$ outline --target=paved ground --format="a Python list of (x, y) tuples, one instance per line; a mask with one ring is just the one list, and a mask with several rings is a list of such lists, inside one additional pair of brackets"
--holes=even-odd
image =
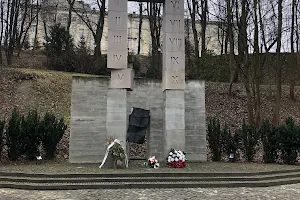
[(273, 199), (284, 200), (300, 200), (300, 184), (295, 184), (293, 185), (288, 185), (276, 187), (262, 188), (227, 188), (205, 189), (200, 188), (182, 189), (156, 189), (140, 190), (136, 189), (106, 190), (85, 190), (63, 191), (31, 191), (7, 189), (0, 189), (0, 199), (3, 200), (171, 200), (175, 199), (182, 200), (192, 199), (211, 200), (269, 200)]

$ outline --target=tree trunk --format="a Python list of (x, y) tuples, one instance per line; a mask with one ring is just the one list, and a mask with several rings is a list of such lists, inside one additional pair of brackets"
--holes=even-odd
[(189, 1), (188, 3), (188, 7), (191, 19), (191, 24), (193, 33), (194, 41), (194, 47), (196, 61), (199, 57), (199, 44), (198, 33), (196, 27), (196, 11), (198, 10), (198, 6), (196, 0), (191, 0), (191, 4)]
[(201, 54), (202, 56), (206, 54), (206, 35), (207, 21), (208, 5), (208, 4), (207, 0), (201, 0), (201, 11), (202, 9), (201, 14)]
[[(1, 12), (0, 16), (1, 24), (1, 34), (0, 38), (4, 38), (3, 37), (4, 27), (4, 7), (3, 3), (4, 4), (3, 0), (1, 0), (1, 6), (0, 4), (1, 8), (0, 9), (1, 9), (0, 14)], [(3, 64), (2, 49), (2, 39), (0, 41), (0, 62), (1, 66)]]
[(291, 58), (292, 64), (291, 76), (290, 89), (290, 96), (291, 100), (295, 100), (295, 74), (297, 74), (296, 69), (296, 61), (297, 59), (295, 55), (294, 45), (294, 41), (295, 23), (295, 14), (296, 0), (292, 0), (292, 16), (291, 33), (290, 41), (291, 43), (291, 52), (292, 60)]
[(67, 27), (67, 31), (70, 35), (70, 28), (72, 21), (72, 13), (75, 1), (76, 0), (68, 0), (69, 5), (68, 16)]
[(138, 49), (137, 54), (140, 55), (141, 49), (141, 43), (142, 31), (143, 15), (143, 4), (141, 3), (139, 3), (139, 23), (138, 38)]
[(278, 18), (277, 39), (276, 58), (276, 68), (277, 66), (276, 75), (276, 83), (277, 87), (276, 100), (275, 107), (273, 115), (273, 123), (274, 125), (278, 125), (280, 121), (280, 111), (281, 105), (282, 87), (281, 83), (282, 79), (282, 69), (280, 57), (281, 48), (282, 30), (282, 6), (283, 0), (278, 0)]
[[(33, 50), (32, 54), (33, 53), (34, 56), (36, 48), (38, 42), (37, 38), (38, 32), (39, 19), (38, 10), (36, 16), (36, 21), (35, 34), (34, 39)], [(37, 2), (37, 8), (39, 5), (37, 0)]]

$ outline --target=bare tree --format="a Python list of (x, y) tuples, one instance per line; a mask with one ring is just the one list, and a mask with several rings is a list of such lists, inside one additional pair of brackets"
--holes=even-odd
[(206, 51), (206, 33), (207, 23), (208, 17), (207, 19), (208, 13), (208, 0), (201, 0), (201, 13), (199, 13), (199, 9), (198, 8), (198, 13), (200, 17), (201, 21), (201, 55), (205, 55)]
[(282, 69), (280, 56), (281, 54), (281, 48), (282, 30), (283, 6), (283, 0), (278, 0), (278, 20), (277, 35), (277, 39), (276, 58), (276, 80), (277, 90), (275, 107), (273, 115), (273, 123), (274, 125), (278, 125), (280, 120), (280, 110), (281, 106), (282, 86)]
[(199, 7), (198, 0), (187, 0), (187, 3), (189, 12), (191, 19), (191, 23), (192, 29), (194, 40), (194, 44), (195, 58), (198, 59), (199, 57), (199, 43), (198, 32), (196, 26), (196, 14), (198, 13)]
[(161, 59), (162, 61), (161, 50), (161, 36), (162, 18), (161, 13), (162, 15), (162, 4), (158, 3), (154, 3), (150, 2), (152, 3), (147, 3), (147, 11), (149, 22), (150, 28), (151, 42), (152, 46), (151, 53), (152, 66), (147, 70), (152, 72), (149, 75), (156, 78), (162, 76), (161, 70), (162, 68), (161, 64), (162, 66)]
[(139, 3), (139, 22), (138, 37), (138, 47), (137, 54), (140, 54), (141, 48), (141, 42), (142, 32), (143, 16), (143, 4), (141, 3)]
[(75, 2), (75, 0), (67, 0), (67, 1), (69, 5), (68, 14), (67, 29), (67, 30), (70, 35), (70, 30), (72, 19), (72, 15)]
[[(73, 9), (80, 19), (85, 23), (87, 27), (91, 32), (94, 38), (95, 43), (94, 54), (95, 59), (97, 63), (101, 63), (101, 44), (103, 33), (104, 24), (105, 10), (106, 0), (93, 0), (93, 2), (97, 7), (97, 9), (93, 9), (93, 10), (85, 4), (81, 3), (82, 7), (80, 8), (73, 8)], [(93, 19), (93, 16), (97, 15), (97, 19)]]
[(1, 66), (3, 64), (2, 49), (2, 44), (4, 29), (4, 1), (2, 0), (0, 2), (0, 7), (1, 11), (0, 12), (1, 28), (0, 44), (0, 62)]
[(291, 49), (291, 57), (292, 55), (291, 64), (292, 69), (291, 72), (292, 72), (291, 75), (290, 92), (290, 98), (293, 100), (295, 100), (295, 74), (297, 74), (296, 70), (297, 64), (297, 57), (295, 53), (294, 42), (295, 27), (296, 11), (296, 6), (297, 8), (296, 2), (297, 4), (296, 0), (292, 0), (292, 12), (291, 33), (290, 41)]

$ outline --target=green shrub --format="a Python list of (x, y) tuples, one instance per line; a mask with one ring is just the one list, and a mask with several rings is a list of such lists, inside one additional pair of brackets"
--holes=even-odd
[(253, 160), (253, 158), (256, 152), (255, 149), (259, 139), (259, 135), (257, 130), (255, 126), (246, 124), (245, 120), (243, 120), (242, 129), (240, 130), (239, 131), (241, 142), (241, 146), (240, 148), (244, 154), (248, 162), (254, 161)]
[[(227, 125), (226, 123), (225, 125), (222, 132), (222, 152), (227, 154), (228, 155), (232, 153), (236, 154), (237, 151), (239, 147), (239, 135), (237, 131), (234, 135), (233, 135)], [(235, 157), (234, 158), (235, 160)]]
[(300, 127), (296, 125), (293, 119), (294, 118), (289, 117), (286, 121), (286, 124), (278, 127), (278, 137), (277, 141), (278, 143), (278, 147), (281, 152), (281, 158), (284, 164), (295, 164), (297, 156), (297, 152), (300, 146)]
[(24, 119), (24, 117), (14, 108), (12, 112), (11, 118), (10, 118), (6, 132), (6, 140), (8, 148), (8, 158), (13, 161), (18, 159), (22, 152), (22, 148), (21, 133), (22, 129), (21, 128), (21, 124)]
[(278, 135), (277, 137), (278, 130), (277, 129), (277, 128), (271, 126), (271, 124), (269, 120), (265, 120), (259, 130), (260, 135), (263, 146), (264, 154), (263, 158), (265, 163), (274, 163), (277, 157)]
[(209, 119), (207, 127), (207, 138), (211, 152), (212, 156), (212, 161), (219, 161), (221, 160), (222, 150), (222, 132), (219, 120), (215, 119)]
[(46, 157), (47, 159), (51, 159), (55, 157), (56, 148), (63, 135), (64, 134), (67, 127), (65, 124), (63, 119), (58, 120), (53, 114), (46, 113), (43, 120), (40, 125), (41, 125), (40, 129), (43, 135), (42, 136), (42, 143), (46, 153)]
[(29, 111), (27, 116), (24, 119), (21, 124), (21, 139), (22, 143), (19, 144), (22, 149), (22, 153), (24, 153), (27, 157), (27, 158), (31, 160), (36, 158), (36, 156), (40, 155), (40, 152), (38, 151), (38, 147), (41, 141), (41, 134), (39, 128), (39, 116), (36, 110), (34, 111)]

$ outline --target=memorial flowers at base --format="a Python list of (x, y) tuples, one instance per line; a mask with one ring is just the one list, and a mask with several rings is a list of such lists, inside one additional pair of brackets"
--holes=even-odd
[(151, 157), (147, 160), (149, 161), (144, 163), (146, 167), (153, 168), (159, 168), (159, 165), (160, 167), (158, 160), (154, 157), (156, 156), (153, 156)]
[(171, 149), (169, 153), (169, 155), (167, 159), (167, 163), (170, 168), (183, 168), (187, 166), (186, 161), (187, 161), (186, 158), (186, 153), (182, 151), (173, 149)]

